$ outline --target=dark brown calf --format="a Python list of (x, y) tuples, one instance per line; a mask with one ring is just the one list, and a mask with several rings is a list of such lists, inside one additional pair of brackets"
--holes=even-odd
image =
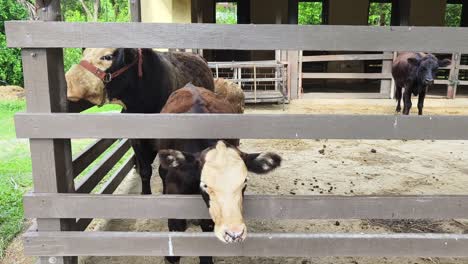
[[(201, 194), (209, 210), (211, 220), (200, 220), (200, 226), (204, 232), (214, 232), (217, 238), (225, 243), (230, 243), (243, 241), (248, 233), (244, 222), (242, 210), (243, 194), (247, 186), (247, 177), (248, 171), (260, 174), (268, 173), (280, 165), (281, 157), (273, 153), (258, 153), (248, 154), (237, 149), (239, 140), (186, 139), (168, 139), (159, 141), (159, 155), (160, 163), (159, 172), (163, 182), (163, 194)], [(161, 113), (197, 113), (201, 114), (218, 113), (236, 113), (237, 109), (225, 99), (208, 90), (191, 85), (187, 86), (174, 92), (169, 98)], [(187, 227), (187, 219), (168, 219), (168, 230), (183, 232)], [(179, 263), (181, 257), (165, 257), (168, 263)], [(200, 263), (213, 263), (211, 257), (200, 257)]]
[[(396, 112), (401, 112), (401, 100), (403, 96), (403, 103), (404, 101), (403, 114), (408, 115), (412, 106), (411, 95), (418, 96), (418, 114), (422, 116), (423, 112), (424, 100), (428, 87), (433, 84), (439, 67), (445, 67), (450, 65), (451, 61), (447, 59), (439, 60), (432, 54), (418, 53), (412, 53), (409, 52), (405, 53), (400, 53), (393, 63), (392, 72), (396, 85), (395, 96), (397, 103)], [(404, 94), (402, 92), (402, 88), (406, 88)]]

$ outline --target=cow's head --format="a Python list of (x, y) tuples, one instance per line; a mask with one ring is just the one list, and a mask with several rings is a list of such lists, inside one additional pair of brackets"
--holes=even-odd
[(446, 67), (451, 64), (451, 60), (447, 59), (439, 60), (433, 54), (429, 54), (425, 56), (419, 56), (408, 58), (408, 63), (414, 66), (414, 74), (411, 75), (415, 77), (416, 81), (426, 86), (433, 84), (439, 67)]
[[(260, 153), (248, 154), (241, 151), (237, 148), (228, 144), (223, 141), (218, 141), (216, 146), (207, 149), (200, 153), (194, 154), (173, 150), (163, 150), (159, 152), (161, 166), (169, 171), (167, 177), (171, 177), (171, 172), (179, 176), (190, 170), (196, 169), (200, 176), (200, 180), (199, 187), (203, 198), (209, 209), (210, 215), (215, 224), (214, 233), (222, 242), (229, 243), (244, 241), (247, 233), (247, 229), (243, 217), (243, 198), (244, 192), (247, 186), (247, 179), (248, 171), (260, 174), (268, 173), (281, 165), (281, 157), (274, 153)], [(197, 176), (191, 175), (192, 179)]]
[[(101, 105), (107, 102), (107, 100), (104, 89), (105, 85), (103, 81), (90, 71), (79, 64), (77, 64), (72, 66), (66, 74), (67, 90), (67, 98), (71, 101), (77, 101), (83, 99), (88, 101), (96, 105)], [(110, 48), (89, 48), (84, 50), (82, 60), (90, 63), (102, 71), (106, 71), (111, 67), (113, 60), (113, 56), (116, 49)]]
[(80, 63), (72, 66), (66, 74), (67, 88), (67, 98), (71, 101), (76, 101), (83, 99), (88, 101), (96, 105), (101, 105), (107, 103), (113, 103), (125, 106), (116, 95), (120, 95), (124, 89), (121, 87), (127, 87), (129, 82), (128, 78), (122, 78), (121, 75), (125, 75), (127, 70), (136, 71), (136, 67), (131, 67), (137, 64), (138, 51), (134, 49), (95, 48), (89, 48), (84, 50), (83, 57)]

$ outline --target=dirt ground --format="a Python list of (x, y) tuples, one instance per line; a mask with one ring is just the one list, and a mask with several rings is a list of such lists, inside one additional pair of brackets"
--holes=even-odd
[(0, 86), (0, 99), (5, 100), (10, 100), (23, 99), (25, 95), (24, 94), (24, 90), (22, 87), (16, 86)]
[[(281, 155), (284, 160), (282, 167), (268, 175), (251, 175), (246, 194), (313, 195), (345, 195), (434, 194), (468, 194), (468, 141), (453, 141), (349, 140), (241, 140), (241, 149), (248, 152), (273, 151)], [(248, 232), (308, 232), (312, 233), (327, 232), (375, 233), (392, 232), (435, 232), (468, 233), (468, 220), (429, 221), (334, 220), (266, 221), (247, 221)], [(274, 105), (250, 106), (246, 113), (292, 113), (393, 114), (395, 103), (391, 100), (355, 100), (299, 100), (287, 105), (284, 112), (281, 106)], [(215, 259), (216, 263), (266, 263), (365, 264), (430, 264), (434, 263), (455, 264), (468, 263), (468, 259), (410, 258), (373, 258), (351, 257), (301, 258), (272, 258), (220, 257)], [(90, 230), (129, 231), (167, 231), (166, 221), (142, 219), (134, 220), (95, 220)], [(425, 114), (436, 114), (468, 115), (468, 99), (447, 100), (437, 99), (430, 99), (426, 101)], [(81, 257), (80, 264), (153, 263), (163, 263), (163, 258), (157, 257)], [(132, 171), (119, 188), (118, 193), (140, 193), (140, 178)], [(160, 193), (162, 189), (157, 171), (152, 180), (153, 193)], [(181, 263), (198, 263), (198, 258), (182, 258)], [(190, 231), (199, 231), (199, 227), (191, 227)], [(19, 254), (21, 247), (17, 246), (15, 251)], [(4, 262), (22, 264), (27, 262)]]

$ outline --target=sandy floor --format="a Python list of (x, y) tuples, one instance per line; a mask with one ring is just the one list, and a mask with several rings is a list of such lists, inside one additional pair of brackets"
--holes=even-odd
[[(468, 141), (398, 141), (292, 140), (241, 140), (241, 148), (245, 151), (275, 151), (284, 157), (283, 167), (270, 174), (261, 176), (251, 176), (247, 193), (254, 194), (309, 195), (420, 194), (468, 194)], [(336, 220), (318, 221), (248, 221), (249, 232), (363, 232), (367, 233), (384, 232), (441, 232), (468, 233), (468, 220), (439, 221), (386, 222), (361, 220), (347, 221)], [(393, 114), (394, 102), (390, 100), (300, 100), (286, 106), (286, 113), (320, 113)], [(215, 258), (216, 263), (299, 263), (334, 264), (355, 263), (365, 264), (378, 263), (397, 264), (436, 263), (455, 264), (468, 263), (468, 259), (408, 258), (353, 258), (349, 257), (307, 258)], [(166, 221), (140, 219), (138, 220), (98, 220), (93, 222), (91, 230), (134, 231), (167, 231)], [(468, 114), (468, 100), (438, 100), (427, 100), (426, 114)], [(156, 257), (85, 257), (80, 259), (81, 264), (148, 263), (163, 263), (163, 259)], [(132, 172), (119, 188), (118, 192), (138, 194), (140, 190), (140, 179)], [(256, 106), (248, 108), (247, 113), (282, 113), (281, 106)], [(155, 174), (152, 183), (153, 192), (161, 192), (160, 178)], [(181, 263), (198, 263), (198, 258), (183, 258)], [(199, 231), (198, 227), (192, 227), (190, 231)], [(8, 263), (28, 263), (26, 262), (4, 262)]]

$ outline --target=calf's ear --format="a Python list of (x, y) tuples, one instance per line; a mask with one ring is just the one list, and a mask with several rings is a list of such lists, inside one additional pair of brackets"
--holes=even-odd
[(450, 65), (451, 64), (451, 60), (449, 59), (444, 59), (442, 60), (438, 60), (438, 63), (439, 67), (446, 67)]
[(414, 66), (419, 66), (420, 62), (420, 59), (416, 58), (408, 58), (407, 60), (409, 64), (413, 65)]
[(158, 154), (161, 166), (166, 169), (172, 168), (176, 168), (183, 165), (195, 162), (196, 157), (192, 154), (175, 150), (170, 149), (168, 150), (161, 150)]
[(275, 169), (281, 165), (282, 158), (278, 154), (269, 152), (267, 153), (251, 153), (253, 154), (242, 153), (242, 157), (247, 168), (249, 172), (253, 172), (259, 174), (264, 174), (269, 172)]

